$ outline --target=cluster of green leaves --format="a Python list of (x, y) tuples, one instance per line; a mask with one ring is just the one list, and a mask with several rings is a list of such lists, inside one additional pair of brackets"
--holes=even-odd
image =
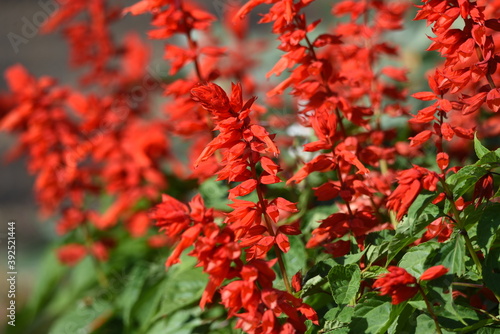
[[(436, 326), (423, 297), (420, 293), (411, 299), (398, 305), (392, 305), (388, 296), (381, 296), (372, 290), (373, 279), (386, 272), (389, 265), (395, 265), (404, 269), (417, 279), (427, 269), (436, 265), (442, 265), (449, 269), (448, 274), (430, 282), (421, 284), (438, 322), (442, 333), (478, 333), (483, 334), (500, 332), (498, 301), (482, 300), (484, 308), (478, 309), (471, 305), (470, 300), (475, 294), (479, 298), (481, 291), (490, 290), (497, 299), (500, 294), (500, 203), (488, 200), (469, 205), (465, 210), (455, 212), (457, 217), (449, 217), (453, 205), (449, 198), (437, 204), (432, 203), (441, 191), (421, 193), (410, 208), (407, 214), (394, 231), (387, 230), (368, 234), (364, 251), (333, 259), (326, 259), (317, 263), (306, 273), (301, 296), (317, 310), (322, 320), (320, 330), (310, 326), (310, 333), (435, 333)], [(500, 150), (490, 152), (476, 138), (475, 150), (479, 160), (475, 163), (462, 168), (447, 178), (445, 187), (452, 193), (454, 201), (461, 197), (472, 202), (473, 190), (482, 177), (488, 173), (494, 173), (494, 185), (500, 184), (495, 171), (500, 165)], [(436, 219), (448, 216), (453, 222), (454, 232), (446, 242), (441, 243), (433, 239), (415, 246), (415, 241), (422, 237), (428, 225)], [(500, 195), (500, 191), (497, 186), (493, 199)], [(454, 297), (453, 291), (464, 295)]]

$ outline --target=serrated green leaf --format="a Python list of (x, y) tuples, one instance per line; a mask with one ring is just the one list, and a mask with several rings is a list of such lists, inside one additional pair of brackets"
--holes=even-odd
[(331, 309), (324, 315), (324, 319), (326, 320), (333, 321), (337, 321), (343, 323), (349, 323), (354, 313), (354, 307), (337, 307), (332, 309)]
[(500, 163), (500, 157), (494, 152), (487, 152), (477, 163), (476, 161), (475, 165), (482, 166), (489, 169), (496, 166)]
[(415, 334), (423, 334), (436, 333), (436, 327), (434, 322), (432, 318), (427, 314), (422, 314), (417, 317), (416, 321), (417, 321)]
[(290, 246), (290, 250), (286, 253), (284, 255), (285, 262), (288, 275), (291, 276), (295, 275), (296, 273), (306, 267), (307, 257), (305, 246), (300, 237), (301, 236), (289, 236)]
[(455, 235), (450, 241), (444, 244), (440, 250), (440, 264), (448, 268), (450, 273), (460, 276), (464, 275), (466, 267), (465, 266), (465, 242), (463, 238), (459, 235)]
[(419, 238), (426, 227), (441, 215), (439, 208), (430, 202), (435, 198), (436, 194), (432, 193), (426, 193), (418, 196), (414, 203), (412, 205), (409, 210), (408, 216), (397, 226), (396, 233), (390, 242), (388, 249), (388, 255), (387, 264), (406, 246), (410, 244)]
[(500, 248), (495, 249), (491, 250), (485, 259), (482, 270), (483, 278), (485, 285), (490, 289), (497, 295), (500, 295)]
[(439, 248), (439, 244), (435, 242), (426, 242), (413, 247), (406, 252), (401, 259), (398, 266), (403, 268), (409, 272), (412, 276), (417, 277), (421, 276), (425, 269), (425, 264), (429, 255), (436, 249)]
[(371, 266), (362, 272), (362, 278), (365, 279), (367, 278), (374, 279), (378, 278), (381, 274), (387, 273), (389, 271), (385, 268), (380, 266)]
[(476, 183), (481, 177), (488, 173), (488, 170), (480, 166), (473, 165), (469, 165), (462, 168), (456, 173), (446, 178), (446, 183), (451, 186), (454, 198), (456, 199), (468, 192)]
[(214, 178), (209, 178), (199, 186), (199, 191), (205, 201), (206, 206), (209, 207), (224, 211), (228, 211), (230, 208), (228, 207), (229, 201), (227, 198), (229, 188), (225, 182), (218, 181)]
[(301, 297), (305, 297), (310, 295), (318, 291), (321, 287), (328, 280), (326, 279), (328, 278), (317, 275), (317, 276), (311, 278), (305, 282), (302, 288), (302, 292)]
[(476, 133), (474, 136), (474, 147), (477, 157), (480, 159), (486, 154), (490, 152), (487, 148), (482, 145), (482, 144), (478, 139)]
[(97, 318), (107, 316), (107, 318), (102, 318), (106, 321), (113, 309), (110, 303), (100, 300), (102, 301), (96, 301), (89, 305), (82, 303), (80, 303), (72, 308), (55, 322), (51, 328), (49, 334), (85, 333), (90, 333), (94, 331), (91, 325)]
[(137, 301), (139, 297), (145, 282), (149, 274), (149, 269), (139, 265), (135, 267), (127, 278), (127, 282), (125, 286), (124, 290), (120, 297), (120, 305), (122, 308), (123, 320), (126, 326), (128, 327), (130, 323), (130, 317), (132, 309), (134, 305)]
[(392, 323), (393, 323), (404, 308), (404, 304), (396, 305), (392, 305), (388, 302), (380, 299), (370, 298), (356, 306), (350, 327), (350, 333), (380, 334), (385, 333)]
[(421, 310), (426, 310), (427, 308), (426, 304), (424, 300), (412, 300), (407, 303), (416, 309)]
[(330, 284), (331, 291), (334, 299), (339, 305), (346, 305), (351, 303), (355, 298), (360, 286), (361, 276), (361, 272), (358, 266), (359, 265), (352, 264), (345, 266), (340, 265), (332, 267), (328, 274), (328, 280)]
[(328, 273), (332, 267), (332, 266), (336, 265), (334, 261), (330, 259), (326, 261), (321, 261), (317, 263), (305, 274), (304, 279), (305, 282), (316, 276), (319, 276), (325, 278), (327, 277)]
[(479, 219), (477, 227), (477, 242), (483, 251), (484, 254), (487, 254), (492, 245), (496, 238), (500, 230), (500, 203), (494, 203), (487, 206)]
[(475, 333), (478, 334), (499, 334), (500, 332), (500, 328), (484, 327), (482, 328), (481, 328)]

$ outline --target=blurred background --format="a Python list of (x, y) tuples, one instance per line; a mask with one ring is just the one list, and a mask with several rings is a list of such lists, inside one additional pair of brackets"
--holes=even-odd
[[(5, 156), (15, 143), (15, 138), (4, 132), (0, 132), (0, 264), (1, 271), (0, 281), (0, 329), (7, 320), (6, 316), (7, 290), (6, 272), (7, 242), (7, 222), (13, 219), (16, 223), (16, 256), (17, 276), (16, 307), (22, 307), (32, 291), (37, 279), (43, 274), (38, 270), (41, 259), (47, 250), (48, 245), (56, 236), (53, 222), (56, 218), (45, 219), (38, 214), (36, 202), (32, 190), (34, 179), (27, 171), (27, 162), (24, 157), (13, 161), (6, 161)], [(20, 63), (35, 77), (46, 75), (56, 78), (63, 84), (75, 85), (77, 74), (68, 66), (68, 47), (60, 34), (38, 34), (38, 23), (47, 19), (46, 11), (43, 4), (54, 4), (54, 0), (1, 0), (0, 5), (0, 92), (7, 89), (3, 74), (8, 67)], [(129, 15), (116, 25), (117, 33), (131, 30), (135, 30), (144, 36), (149, 25), (149, 19), (146, 15), (133, 17)], [(161, 53), (161, 45), (157, 42), (155, 54)], [(132, 0), (120, 1), (126, 5), (136, 2)], [(22, 41), (17, 44), (13, 45), (12, 41)]]

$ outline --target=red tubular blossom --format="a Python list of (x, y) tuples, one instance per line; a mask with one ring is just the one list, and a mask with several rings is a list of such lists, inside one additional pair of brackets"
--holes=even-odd
[(399, 220), (406, 214), (408, 209), (411, 205), (422, 189), (431, 190), (431, 191), (435, 190), (438, 179), (437, 174), (415, 165), (414, 168), (399, 172), (398, 177), (399, 184), (395, 191), (388, 197), (387, 207), (392, 210), (397, 212), (397, 219)]
[(396, 305), (410, 299), (418, 293), (417, 281), (415, 277), (411, 276), (405, 269), (393, 266), (388, 266), (389, 273), (381, 275), (374, 283), (373, 287), (380, 290), (380, 295), (389, 295), (392, 299), (392, 304)]
[(438, 278), (448, 273), (449, 269), (441, 265), (437, 265), (439, 266), (435, 266), (428, 269), (421, 275), (420, 279), (421, 281), (428, 280), (433, 280)]
[(473, 197), (475, 201), (477, 200), (475, 205), (476, 207), (480, 205), (484, 199), (488, 200), (494, 196), (494, 181), (493, 177), (491, 173), (487, 173), (487, 174), (480, 178), (476, 183), (474, 188)]

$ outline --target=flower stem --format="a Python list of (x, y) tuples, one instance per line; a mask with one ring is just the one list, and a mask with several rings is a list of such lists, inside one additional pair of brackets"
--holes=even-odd
[(460, 233), (463, 237), (465, 241), (466, 246), (478, 270), (481, 275), (482, 273), (482, 266), (480, 261), (475, 251), (468, 234), (466, 230), (462, 229)]
[(480, 261), (476, 253), (466, 230), (464, 224), (460, 218), (460, 213), (456, 205), (451, 191), (446, 183), (444, 177), (439, 179), (443, 187), (443, 189), (447, 198), (450, 202), (452, 211), (454, 216), (454, 219), (460, 232), (464, 239), (467, 249), (475, 264), (479, 273), (482, 273), (482, 266)]
[[(258, 183), (256, 189), (260, 205), (264, 218), (265, 223), (268, 231), (271, 236), (275, 236), (274, 228), (267, 213), (267, 208), (266, 204), (258, 177), (256, 171), (255, 164), (251, 159), (251, 169), (253, 176)], [(280, 271), (285, 287), (288, 293), (292, 294), (293, 293), (286, 269), (286, 267), (282, 256), (282, 252), (275, 244), (273, 248), (274, 248)]]
[[(105, 289), (109, 288), (109, 283), (100, 262), (96, 259), (96, 257), (91, 254), (90, 255), (96, 271), (98, 281), (100, 286)], [(93, 243), (93, 241), (87, 224), (83, 224), (82, 228), (86, 245), (88, 250), (90, 250)]]
[(436, 315), (433, 310), (431, 305), (422, 287), (418, 284), (418, 288), (424, 300), (428, 311), (435, 324), (437, 333), (440, 334), (442, 334), (442, 332)]

